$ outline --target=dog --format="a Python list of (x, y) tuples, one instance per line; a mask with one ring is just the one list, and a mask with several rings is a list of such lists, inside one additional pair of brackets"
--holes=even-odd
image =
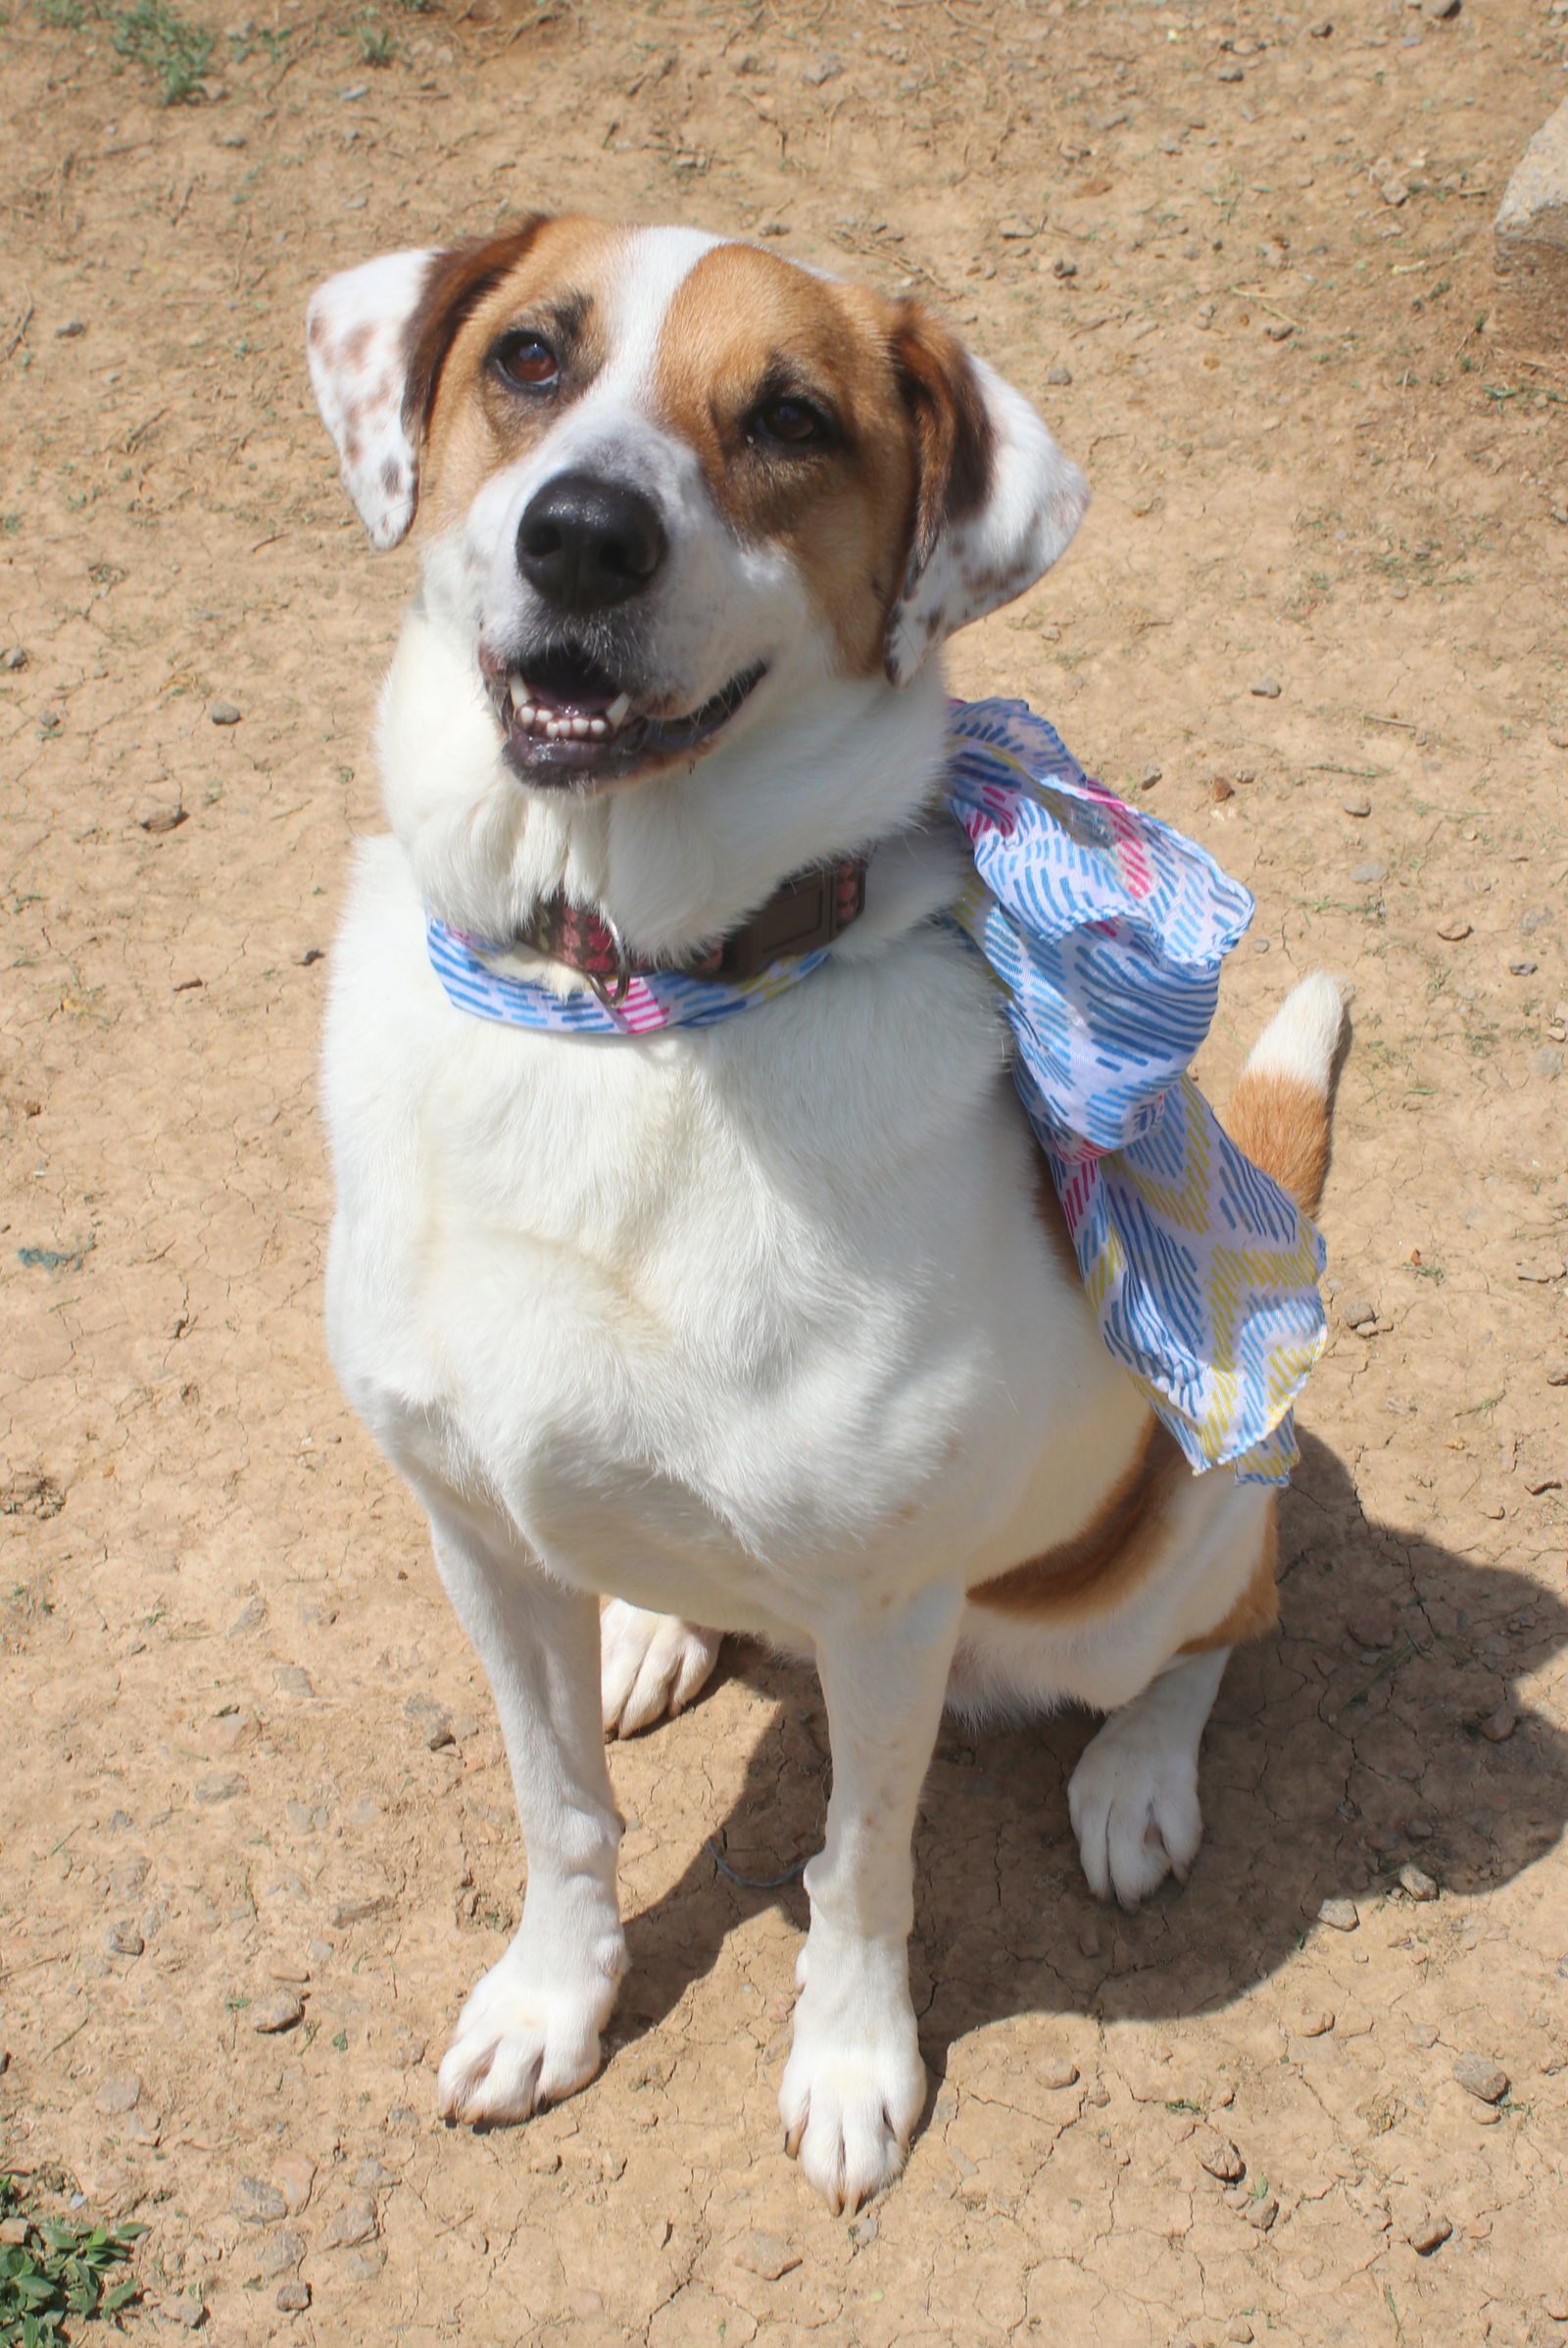
[[(1072, 539), (1089, 491), (1029, 403), (929, 315), (749, 245), (688, 230), (540, 217), (456, 248), (390, 254), (329, 279), (309, 304), (308, 361), (349, 495), (378, 548), (421, 524), (421, 577), (381, 695), (378, 742), (390, 834), (361, 844), (334, 958), (323, 1080), (337, 1193), (325, 1293), (330, 1350), (347, 1394), (428, 1512), (439, 1573), (493, 1687), (527, 1851), (526, 1896), (515, 1939), (468, 1995), (438, 2075), (442, 2114), (471, 2124), (519, 2121), (590, 2079), (625, 1963), (607, 1743), (691, 1702), (731, 1632), (814, 1660), (826, 1698), (834, 1773), (780, 2100), (787, 2148), (834, 2210), (855, 2209), (899, 2174), (928, 2091), (907, 1982), (914, 1810), (944, 1706), (1047, 1710), (1071, 1699), (1107, 1715), (1071, 1778), (1070, 1816), (1093, 1891), (1131, 1906), (1191, 1866), (1200, 1841), (1198, 1748), (1232, 1645), (1276, 1619), (1271, 1493), (1221, 1471), (1194, 1475), (1102, 1338), (1012, 1084), (996, 994), (980, 961), (941, 920), (969, 867), (957, 827), (931, 819), (946, 758), (945, 639), (1036, 582)], [(1252, 1051), (1231, 1107), (1231, 1134), (1310, 1212), (1324, 1181), (1341, 1002), (1325, 979), (1291, 995)], [(570, 1031), (571, 1005), (612, 1001), (631, 969), (703, 970), (737, 938), (762, 955), (814, 939), (811, 975), (742, 1017), (623, 1042)], [(432, 969), (429, 919), (562, 1010), (563, 1033), (470, 1017)], [(797, 877), (849, 874), (836, 927)]]

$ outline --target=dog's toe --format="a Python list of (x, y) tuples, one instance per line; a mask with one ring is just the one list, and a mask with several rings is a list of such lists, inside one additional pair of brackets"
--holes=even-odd
[(616, 1980), (598, 1969), (580, 1983), (544, 1980), (513, 1950), (479, 1981), (466, 2002), (439, 2069), (438, 2109), (443, 2119), (478, 2126), (519, 2122), (585, 2085), (600, 2066), (600, 2035), (613, 2002)]
[(722, 1635), (672, 1617), (650, 1612), (616, 1599), (606, 1604), (601, 1615), (602, 1702), (606, 1736), (629, 1736), (666, 1715), (678, 1714), (707, 1682), (717, 1660)]

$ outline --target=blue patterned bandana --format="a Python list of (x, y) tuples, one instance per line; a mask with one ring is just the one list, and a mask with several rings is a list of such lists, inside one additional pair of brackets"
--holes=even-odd
[[(1242, 1480), (1285, 1483), (1297, 1457), (1292, 1405), (1325, 1343), (1320, 1237), (1284, 1191), (1231, 1143), (1187, 1071), (1216, 1009), (1220, 964), (1250, 922), (1253, 901), (1200, 847), (1087, 777), (1052, 728), (1019, 702), (954, 704), (946, 804), (970, 840), (975, 874), (948, 915), (990, 965), (1013, 1035), (1015, 1084), (1050, 1166), (1102, 1336), (1197, 1470), (1230, 1464)], [(715, 1021), (767, 1002), (813, 971), (833, 948), (783, 959), (753, 980), (731, 982), (671, 972), (633, 978), (623, 1002), (610, 1005), (588, 990), (568, 996), (491, 970), (483, 956), (505, 951), (461, 937), (430, 917), (429, 958), (456, 1005), (499, 1022), (564, 1033), (635, 1036)]]

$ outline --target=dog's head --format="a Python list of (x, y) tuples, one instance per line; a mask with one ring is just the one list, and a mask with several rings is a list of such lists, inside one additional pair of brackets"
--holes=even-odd
[(1066, 547), (1087, 502), (1087, 486), (1027, 403), (913, 302), (891, 303), (756, 248), (676, 228), (612, 228), (578, 219), (537, 219), (454, 249), (389, 255), (328, 280), (309, 305), (310, 371), (352, 498), (377, 547), (397, 545), (419, 511), (431, 615), (475, 651), (508, 768), (529, 787), (586, 792), (693, 763), (827, 679), (853, 680), (883, 696), (907, 684), (943, 638), (1030, 586)]

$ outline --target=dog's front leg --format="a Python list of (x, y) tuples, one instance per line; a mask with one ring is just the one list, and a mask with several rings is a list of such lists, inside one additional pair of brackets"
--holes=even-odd
[(439, 2070), (441, 2116), (472, 2123), (520, 2120), (585, 2084), (600, 2065), (600, 2042), (626, 1961), (614, 1879), (621, 1827), (606, 1766), (599, 1704), (598, 1601), (554, 1583), (525, 1560), (498, 1556), (457, 1516), (431, 1508), (435, 1552), (446, 1589), (489, 1677), (506, 1744), (526, 1852), (527, 1878), (522, 1919), (509, 1950), (470, 1992)]
[(938, 1728), (962, 1601), (961, 1590), (939, 1585), (867, 1618), (840, 1619), (817, 1640), (817, 1659), (828, 1714), (834, 1779), (824, 1847), (805, 1870), (812, 1922), (796, 1970), (800, 1990), (780, 2102), (788, 2148), (835, 2212), (855, 2209), (899, 2175), (924, 2101), (926, 2083), (908, 1987), (907, 1940), (912, 1922), (911, 1840), (916, 1805)]

